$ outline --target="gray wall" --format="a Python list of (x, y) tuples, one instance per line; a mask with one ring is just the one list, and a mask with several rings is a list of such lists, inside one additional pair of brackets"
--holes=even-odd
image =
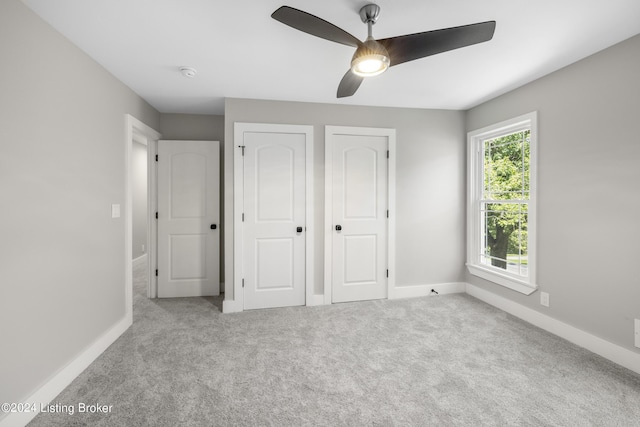
[(224, 116), (218, 115), (173, 114), (162, 113), (160, 117), (160, 129), (159, 131), (162, 135), (162, 139), (169, 140), (203, 140), (224, 141)]
[(34, 14), (20, 0), (2, 0), (0, 4), (0, 208), (0, 329), (2, 337), (0, 356), (0, 402), (21, 402), (125, 316), (125, 218), (111, 219), (111, 204), (125, 205), (125, 112), (158, 129), (159, 114), (130, 90)]
[(465, 154), (464, 113), (455, 111), (368, 107), (254, 100), (227, 98), (225, 106), (225, 191), (224, 196), (225, 212), (225, 247), (227, 297), (232, 299), (233, 252), (233, 122), (247, 122), (314, 125), (315, 229), (315, 294), (321, 294), (323, 285), (324, 223), (324, 125), (334, 125), (397, 128), (397, 186), (396, 190), (397, 218), (397, 285), (432, 284), (463, 281), (464, 265)]
[(467, 281), (495, 293), (624, 347), (639, 352), (633, 345), (633, 318), (640, 318), (640, 282), (637, 271), (637, 255), (640, 236), (640, 138), (637, 125), (640, 118), (640, 35), (628, 40), (502, 96), (470, 110), (467, 116), (467, 130), (473, 130), (534, 110), (538, 111), (539, 140), (538, 185), (538, 282), (541, 290), (550, 293), (550, 308), (541, 307), (539, 292), (525, 296), (467, 274)]
[(133, 143), (132, 147), (131, 160), (132, 171), (131, 172), (132, 198), (132, 258), (135, 259), (145, 254), (148, 250), (147, 246), (148, 220), (147, 214), (148, 208), (147, 165), (148, 161), (147, 154), (147, 146), (140, 143)]

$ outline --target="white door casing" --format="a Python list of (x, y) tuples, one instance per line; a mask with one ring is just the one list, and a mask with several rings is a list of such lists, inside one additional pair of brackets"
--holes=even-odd
[(234, 301), (225, 300), (224, 312), (248, 309), (313, 304), (313, 154), (313, 126), (240, 123), (235, 123), (234, 150), (235, 148), (234, 180)]
[(325, 234), (325, 303), (390, 298), (394, 282), (394, 184), (395, 130), (389, 129), (326, 126), (326, 155)]
[(158, 297), (217, 296), (220, 292), (219, 273), (220, 219), (219, 198), (219, 141), (176, 141), (160, 140), (158, 147)]

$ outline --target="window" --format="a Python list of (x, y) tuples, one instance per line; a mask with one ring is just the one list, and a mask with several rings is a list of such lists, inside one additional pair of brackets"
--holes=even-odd
[(470, 273), (520, 292), (530, 294), (537, 288), (535, 278), (535, 200), (536, 123), (537, 117), (536, 112), (468, 133), (469, 155), (468, 160), (469, 186), (467, 240), (468, 249), (467, 264)]

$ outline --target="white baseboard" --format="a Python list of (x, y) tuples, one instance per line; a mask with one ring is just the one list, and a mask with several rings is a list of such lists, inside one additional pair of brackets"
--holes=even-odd
[(317, 295), (313, 294), (306, 302), (306, 306), (314, 306), (325, 305), (324, 295)]
[(140, 265), (141, 264), (146, 263), (148, 254), (144, 254), (132, 260), (132, 265), (134, 268)]
[(24, 403), (35, 404), (36, 412), (9, 413), (2, 419), (0, 419), (0, 427), (22, 427), (29, 423), (40, 411), (40, 405), (45, 406), (55, 399), (58, 395), (114, 342), (132, 325), (131, 320), (125, 317), (100, 337), (73, 360), (31, 395), (18, 401)]
[(239, 304), (237, 300), (225, 300), (227, 299), (223, 300), (223, 313), (231, 313), (242, 312), (244, 307), (240, 304)]
[(403, 286), (397, 286), (391, 290), (389, 299), (397, 299), (419, 297), (434, 295), (431, 290), (436, 290), (438, 295), (456, 293), (464, 293), (466, 290), (466, 283), (454, 283), (428, 284), (407, 285)]
[(474, 285), (466, 284), (466, 293), (478, 299), (530, 323), (553, 334), (565, 339), (628, 369), (640, 374), (640, 354), (627, 349), (555, 319), (542, 313), (485, 290)]

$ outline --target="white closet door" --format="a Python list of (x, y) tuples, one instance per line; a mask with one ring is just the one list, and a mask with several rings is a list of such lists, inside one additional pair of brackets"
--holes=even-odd
[(158, 148), (158, 297), (212, 296), (220, 294), (219, 270), (219, 143), (215, 141), (175, 141), (159, 140)]
[(388, 138), (383, 136), (350, 134), (346, 135), (334, 134), (332, 138), (333, 162), (332, 180), (333, 203), (332, 286), (332, 302), (341, 302), (361, 300), (380, 299), (387, 297), (387, 208), (387, 160)]
[(244, 271), (244, 309), (250, 309), (305, 305), (305, 242), (306, 238), (305, 221), (305, 133), (247, 132), (244, 137), (244, 219), (243, 223)]

